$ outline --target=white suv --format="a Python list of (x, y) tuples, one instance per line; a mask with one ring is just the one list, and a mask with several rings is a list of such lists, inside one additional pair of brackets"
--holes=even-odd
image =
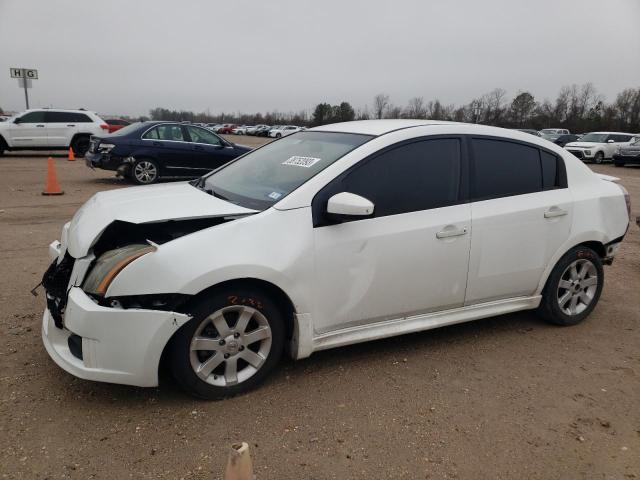
[(582, 160), (588, 160), (600, 164), (606, 159), (611, 159), (620, 147), (629, 145), (634, 142), (635, 136), (634, 134), (619, 132), (592, 132), (580, 137), (579, 141), (567, 143), (564, 147), (574, 155)]
[(5, 122), (0, 122), (0, 155), (5, 150), (45, 150), (73, 148), (75, 154), (82, 157), (88, 149), (91, 135), (103, 135), (108, 133), (110, 127), (99, 116), (92, 112), (84, 110), (31, 109), (13, 116)]
[(524, 133), (487, 126), (416, 120), (377, 120), (327, 125), (286, 137), (248, 153), (197, 181), (99, 192), (87, 202), (63, 228), (61, 240), (49, 245), (52, 263), (43, 280), (47, 299), (42, 328), (44, 345), (52, 359), (65, 370), (84, 379), (143, 386), (156, 386), (161, 356), (165, 358), (177, 381), (191, 393), (207, 399), (237, 394), (257, 384), (275, 367), (285, 347), (296, 360), (325, 349), (523, 310), (537, 310), (542, 317), (557, 325), (574, 325), (585, 319), (597, 304), (604, 282), (603, 264), (610, 264), (629, 226), (628, 195), (613, 177), (598, 175), (565, 150), (541, 138)]

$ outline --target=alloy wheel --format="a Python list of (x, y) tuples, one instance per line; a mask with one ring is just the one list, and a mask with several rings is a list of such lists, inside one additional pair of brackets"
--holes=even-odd
[(557, 298), (558, 304), (562, 312), (570, 316), (578, 315), (588, 308), (592, 302), (596, 294), (599, 280), (597, 270), (595, 266), (591, 261), (584, 259), (578, 259), (570, 264), (563, 273), (560, 279), (557, 290)]
[(264, 365), (271, 350), (272, 332), (268, 320), (261, 312), (248, 306), (235, 305), (220, 309), (203, 319), (193, 335), (190, 344), (190, 363), (193, 370), (200, 379), (212, 385), (220, 387), (228, 387), (244, 382), (256, 373)]
[(134, 175), (137, 181), (144, 184), (151, 183), (156, 179), (158, 173), (155, 165), (151, 162), (143, 160), (137, 163), (134, 168)]

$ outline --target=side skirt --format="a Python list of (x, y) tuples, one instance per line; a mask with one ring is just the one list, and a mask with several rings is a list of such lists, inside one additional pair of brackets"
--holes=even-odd
[[(297, 358), (303, 358), (316, 351), (415, 332), (428, 330), (449, 325), (525, 310), (536, 309), (539, 305), (543, 297), (539, 296), (521, 297), (472, 305), (444, 311), (399, 318), (370, 324), (350, 327), (311, 337), (312, 334), (302, 335), (297, 339), (298, 353)], [(301, 329), (303, 334), (305, 329)]]

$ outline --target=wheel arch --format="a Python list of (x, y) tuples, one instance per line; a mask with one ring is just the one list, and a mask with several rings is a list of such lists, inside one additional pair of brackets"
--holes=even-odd
[(560, 251), (561, 253), (556, 255), (546, 268), (536, 291), (537, 294), (542, 294), (546, 286), (551, 273), (560, 260), (570, 251), (575, 248), (581, 246), (587, 247), (593, 250), (597, 253), (601, 260), (605, 260), (607, 248), (605, 244), (601, 241), (591, 239), (593, 240), (584, 240), (570, 245)]
[(0, 136), (0, 148), (4, 148), (5, 149), (9, 148), (8, 144), (5, 139), (3, 135), (1, 133)]
[[(296, 327), (296, 310), (293, 302), (283, 289), (272, 283), (261, 279), (249, 277), (227, 280), (206, 288), (194, 295), (185, 303), (175, 310), (181, 313), (190, 314), (190, 306), (202, 298), (223, 290), (235, 287), (241, 286), (245, 288), (255, 288), (265, 292), (272, 297), (283, 315), (285, 322), (285, 345), (289, 344), (295, 333)], [(165, 371), (171, 344), (176, 337), (179, 328), (173, 334), (166, 344), (163, 349), (158, 367), (158, 374), (160, 379), (161, 371)]]
[(69, 147), (71, 147), (75, 141), (79, 138), (83, 137), (87, 137), (90, 138), (92, 134), (91, 133), (83, 132), (76, 132), (72, 137), (69, 144)]

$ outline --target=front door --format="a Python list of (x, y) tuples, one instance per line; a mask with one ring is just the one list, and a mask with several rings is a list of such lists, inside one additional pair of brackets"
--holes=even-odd
[(542, 274), (552, 258), (569, 237), (572, 218), (572, 198), (567, 186), (561, 157), (531, 145), (493, 139), (474, 138), (472, 142), (471, 195), (472, 238), (466, 299), (465, 303), (469, 305), (502, 299), (533, 295), (539, 284)]
[(30, 147), (39, 148), (45, 148), (49, 146), (47, 135), (47, 131), (45, 121), (45, 111), (33, 111), (25, 114), (21, 117), (19, 123), (13, 123), (8, 130), (8, 136), (11, 138), (9, 142), (13, 148), (26, 148)]
[(202, 175), (211, 171), (223, 165), (236, 157), (234, 148), (221, 140), (216, 134), (206, 129), (193, 126), (186, 126), (191, 144), (192, 155), (189, 158), (186, 166), (193, 171), (194, 176)]
[(185, 129), (179, 124), (171, 124), (167, 123), (158, 125), (145, 133), (142, 139), (158, 161), (162, 176), (173, 177), (190, 176), (190, 171), (188, 165), (193, 155), (191, 148), (191, 144), (187, 141)]
[(318, 216), (329, 197), (343, 191), (359, 194), (375, 204), (373, 217), (336, 224), (314, 217), (314, 232), (316, 280), (316, 301), (313, 314), (316, 334), (347, 327), (462, 306), (464, 301), (470, 243), (470, 205), (460, 202), (461, 142), (456, 137), (405, 142), (366, 159), (325, 187), (314, 199), (314, 215)]

